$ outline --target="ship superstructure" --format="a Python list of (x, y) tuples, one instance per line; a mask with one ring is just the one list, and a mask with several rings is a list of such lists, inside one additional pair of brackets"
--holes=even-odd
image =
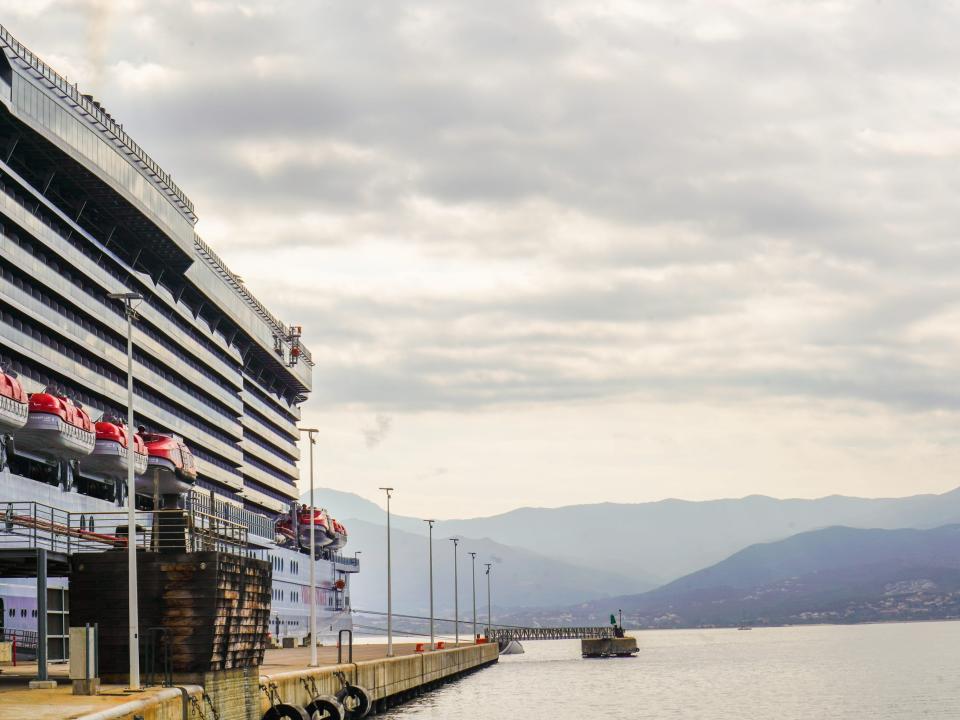
[[(173, 435), (169, 448), (188, 447), (195, 465), (182, 500), (247, 525), (250, 537), (276, 564), (275, 606), (286, 610), (274, 620), (293, 631), (309, 613), (302, 587), (309, 559), (297, 550), (276, 545), (276, 520), (297, 502), (298, 409), (311, 391), (312, 357), (300, 340), (300, 328), (279, 321), (193, 230), (197, 219), (193, 203), (99, 102), (56, 73), (0, 26), (0, 366), (28, 393), (49, 396), (80, 409), (97, 425), (95, 447), (124, 454), (127, 446), (118, 418), (126, 418), (126, 349), (124, 307), (110, 293), (141, 294), (134, 330), (135, 420), (147, 439)], [(0, 451), (0, 502), (35, 501), (72, 511), (113, 509), (122, 503), (126, 485), (102, 470), (115, 465), (51, 452), (26, 425), (22, 450), (13, 431)], [(320, 573), (323, 588), (314, 602), (333, 613), (342, 611), (348, 602), (348, 575), (358, 563), (327, 552)], [(146, 484), (143, 505), (153, 502)]]

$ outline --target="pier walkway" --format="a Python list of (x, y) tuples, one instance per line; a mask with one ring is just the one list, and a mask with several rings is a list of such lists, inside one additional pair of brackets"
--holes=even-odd
[[(416, 643), (394, 643), (394, 658), (386, 659), (386, 646), (382, 644), (354, 644), (353, 662), (337, 666), (337, 647), (318, 647), (319, 668), (308, 668), (309, 648), (268, 650), (259, 671), (261, 686), (273, 688), (284, 701), (305, 705), (309, 702), (308, 688), (333, 695), (340, 686), (335, 674), (338, 670), (344, 672), (348, 679), (366, 687), (380, 708), (419, 693), (439, 683), (494, 662), (498, 656), (496, 645), (448, 644), (446, 650), (416, 653)], [(0, 720), (79, 720), (86, 718), (101, 720), (131, 720), (136, 717), (152, 720), (180, 719), (201, 720), (205, 716), (196, 709), (202, 706), (204, 688), (187, 685), (191, 700), (184, 715), (182, 692), (175, 688), (152, 687), (132, 694), (121, 685), (103, 685), (100, 696), (72, 696), (66, 663), (50, 665), (50, 679), (60, 682), (56, 689), (30, 690), (27, 686), (37, 675), (37, 664), (21, 664), (15, 667), (7, 665), (0, 668)], [(269, 709), (269, 700), (261, 689), (258, 718)]]

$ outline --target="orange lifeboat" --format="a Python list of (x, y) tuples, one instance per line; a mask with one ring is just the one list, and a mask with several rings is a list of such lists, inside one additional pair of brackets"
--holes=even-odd
[(16, 434), (17, 451), (26, 450), (42, 455), (62, 459), (78, 459), (89, 455), (94, 449), (96, 438), (94, 423), (81, 405), (74, 403), (60, 388), (48, 387), (45, 392), (30, 394), (29, 399), (29, 414), (25, 426)]
[[(114, 478), (123, 478), (127, 476), (130, 457), (128, 450), (128, 434), (126, 425), (121, 419), (106, 416), (95, 424), (96, 440), (93, 452), (80, 463), (83, 471)], [(139, 476), (146, 472), (148, 464), (148, 454), (143, 438), (138, 434), (134, 434), (134, 450), (133, 455), (134, 473)]]

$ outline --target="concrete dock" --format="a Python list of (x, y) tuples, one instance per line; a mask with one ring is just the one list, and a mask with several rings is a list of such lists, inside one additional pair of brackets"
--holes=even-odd
[[(59, 687), (51, 690), (28, 689), (28, 681), (36, 675), (35, 665), (4, 666), (0, 678), (0, 720), (19, 720), (28, 717), (34, 720), (132, 720), (136, 715), (148, 720), (202, 720), (210, 717), (208, 704), (215, 703), (223, 720), (255, 717), (259, 720), (271, 707), (271, 695), (286, 704), (306, 706), (315, 690), (320, 695), (335, 695), (341, 686), (335, 673), (342, 672), (348, 681), (366, 689), (373, 701), (373, 714), (405, 701), (437, 685), (498, 661), (497, 644), (455, 646), (451, 643), (446, 650), (416, 653), (414, 644), (394, 644), (394, 658), (387, 658), (385, 645), (361, 644), (353, 647), (353, 662), (336, 665), (337, 649), (333, 647), (318, 648), (321, 667), (308, 669), (309, 648), (269, 650), (259, 671), (259, 697), (238, 696), (229, 689), (188, 685), (169, 688), (153, 688), (131, 694), (119, 685), (105, 685), (98, 696), (72, 696), (66, 667), (54, 665), (49, 669), (51, 678), (60, 681)], [(224, 707), (235, 708), (225, 715)]]

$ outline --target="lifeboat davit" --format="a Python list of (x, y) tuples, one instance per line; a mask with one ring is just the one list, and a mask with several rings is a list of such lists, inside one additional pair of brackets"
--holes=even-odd
[(277, 545), (281, 547), (296, 547), (297, 543), (295, 534), (292, 528), (289, 516), (283, 516), (275, 525), (276, 536), (275, 540)]
[[(105, 417), (95, 424), (96, 440), (93, 452), (81, 461), (81, 469), (85, 471), (113, 478), (123, 478), (127, 476), (130, 455), (128, 451), (128, 431), (123, 421), (115, 418)], [(134, 434), (134, 449), (133, 458), (135, 475), (142, 475), (148, 470), (148, 454), (143, 438), (138, 434)]]
[(346, 529), (340, 522), (335, 519), (331, 518), (331, 527), (334, 537), (334, 538), (328, 549), (335, 551), (339, 550), (347, 544), (348, 537)]
[(157, 433), (140, 432), (148, 453), (148, 470), (136, 483), (137, 490), (146, 493), (153, 493), (155, 485), (161, 495), (181, 494), (189, 491), (195, 483), (197, 476), (197, 466), (192, 452), (179, 436)]
[(77, 459), (88, 456), (95, 448), (96, 436), (94, 424), (82, 406), (71, 401), (62, 390), (48, 387), (45, 392), (30, 394), (29, 399), (29, 414), (25, 426), (16, 433), (17, 450), (27, 450), (41, 455), (64, 459)]
[(0, 434), (11, 433), (20, 429), (27, 423), (29, 411), (29, 399), (21, 384), (14, 375), (5, 372), (0, 367)]

